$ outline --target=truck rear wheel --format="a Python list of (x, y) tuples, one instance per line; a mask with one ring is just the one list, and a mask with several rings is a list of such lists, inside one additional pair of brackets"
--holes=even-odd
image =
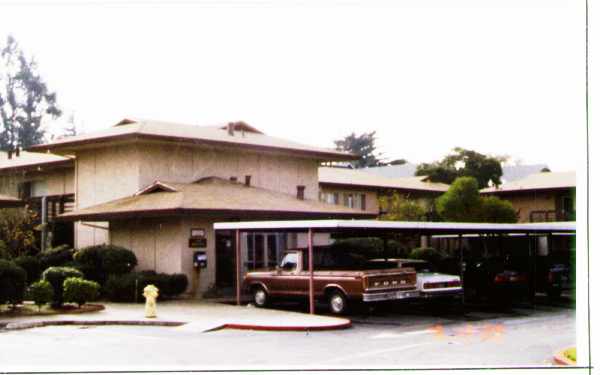
[(328, 299), (327, 299), (330, 312), (337, 315), (343, 314), (347, 310), (348, 304), (347, 298), (341, 291), (337, 290), (332, 290), (328, 295)]
[(268, 295), (266, 291), (263, 287), (259, 286), (258, 286), (253, 289), (254, 304), (258, 307), (263, 307), (267, 306), (268, 302)]

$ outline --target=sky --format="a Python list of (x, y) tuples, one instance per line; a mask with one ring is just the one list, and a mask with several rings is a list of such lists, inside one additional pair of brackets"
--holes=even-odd
[(56, 132), (72, 113), (84, 133), (111, 126), (123, 118), (143, 118), (206, 125), (242, 120), (270, 135), (318, 146), (333, 147), (333, 141), (349, 134), (376, 131), (378, 150), (391, 160), (402, 158), (414, 163), (437, 161), (457, 146), (493, 155), (509, 155), (513, 163), (546, 163), (554, 171), (575, 170), (585, 159), (585, 2), (570, 0), (522, 0), (318, 1), (176, 1), (172, 2), (144, 1), (0, 1), (0, 42), (11, 33), (25, 51), (37, 59), (42, 75), (57, 96), (66, 116), (49, 126)]

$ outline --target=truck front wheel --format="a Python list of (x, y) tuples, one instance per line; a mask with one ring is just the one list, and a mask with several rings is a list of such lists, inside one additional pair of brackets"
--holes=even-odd
[(268, 300), (268, 295), (264, 288), (260, 286), (258, 286), (254, 288), (253, 297), (254, 295), (254, 304), (258, 307), (263, 307), (267, 306)]
[(330, 312), (337, 315), (343, 314), (347, 310), (348, 302), (346, 296), (342, 292), (337, 290), (332, 290), (328, 295), (328, 303)]

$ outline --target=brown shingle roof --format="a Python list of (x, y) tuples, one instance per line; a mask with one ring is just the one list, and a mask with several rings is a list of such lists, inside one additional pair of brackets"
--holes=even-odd
[(202, 213), (234, 212), (246, 216), (250, 216), (254, 213), (301, 214), (305, 217), (321, 218), (326, 217), (373, 217), (377, 214), (311, 200), (298, 200), (293, 196), (260, 188), (246, 186), (240, 183), (230, 181), (215, 177), (210, 177), (191, 184), (162, 182), (158, 181), (142, 190), (137, 194), (105, 203), (73, 211), (59, 216), (61, 220), (73, 221), (80, 220), (94, 221), (133, 217), (171, 215)]
[(242, 147), (246, 149), (265, 150), (284, 152), (291, 152), (324, 161), (337, 161), (358, 159), (358, 156), (335, 150), (305, 145), (279, 138), (268, 136), (242, 122), (232, 123), (234, 130), (233, 135), (229, 134), (227, 125), (209, 126), (199, 126), (151, 120), (124, 119), (115, 126), (101, 131), (64, 138), (45, 144), (32, 146), (29, 150), (40, 152), (52, 151), (63, 154), (71, 152), (80, 147), (91, 147), (106, 143), (113, 143), (117, 141), (145, 139), (187, 143), (199, 145), (208, 145), (230, 147)]
[(368, 187), (391, 189), (418, 190), (422, 191), (443, 192), (448, 190), (449, 185), (441, 183), (433, 183), (425, 181), (428, 177), (424, 176), (406, 177), (396, 178), (390, 178), (358, 170), (343, 168), (319, 167), (319, 184), (326, 184)]
[(7, 152), (0, 151), (0, 170), (22, 169), (35, 168), (43, 166), (70, 166), (73, 164), (73, 160), (67, 157), (46, 153), (31, 152), (21, 151), (19, 157), (13, 153), (11, 160), (8, 156)]
[(561, 189), (573, 188), (576, 187), (576, 176), (575, 172), (542, 172), (538, 173), (532, 174), (522, 179), (509, 182), (504, 184), (498, 188), (493, 187), (484, 189), (481, 190), (481, 193), (495, 193), (512, 192), (534, 190)]

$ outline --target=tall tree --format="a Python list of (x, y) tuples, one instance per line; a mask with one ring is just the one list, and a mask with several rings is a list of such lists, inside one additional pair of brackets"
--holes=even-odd
[(7, 36), (6, 46), (0, 47), (0, 150), (13, 150), (17, 147), (28, 147), (43, 141), (45, 132), (41, 126), (44, 116), (50, 116), (56, 118), (62, 114), (56, 104), (56, 94), (50, 91), (38, 72), (38, 65), (33, 58), (28, 59), (12, 36)]
[(479, 194), (477, 181), (472, 177), (459, 177), (453, 182), (448, 191), (436, 199), (435, 204), (436, 210), (438, 214), (444, 221), (457, 222), (484, 222), (513, 223), (517, 221), (518, 216), (511, 203), (494, 196), (488, 197), (481, 197)]
[(430, 163), (423, 163), (418, 165), (415, 175), (420, 176), (429, 176), (432, 182), (441, 182), (451, 184), (456, 178), (470, 176), (476, 179), (479, 188), (486, 188), (490, 182), (496, 186), (501, 184), (501, 177), (503, 173), (501, 163), (505, 159), (502, 157), (495, 157), (482, 154), (475, 151), (456, 147), (451, 154), (444, 157), (441, 161)]
[(343, 139), (334, 141), (337, 150), (350, 152), (360, 156), (359, 160), (352, 162), (353, 168), (360, 168), (384, 165), (380, 158), (383, 155), (380, 153), (376, 153), (375, 139), (376, 139), (374, 130), (373, 132), (367, 133), (357, 136), (354, 132)]

